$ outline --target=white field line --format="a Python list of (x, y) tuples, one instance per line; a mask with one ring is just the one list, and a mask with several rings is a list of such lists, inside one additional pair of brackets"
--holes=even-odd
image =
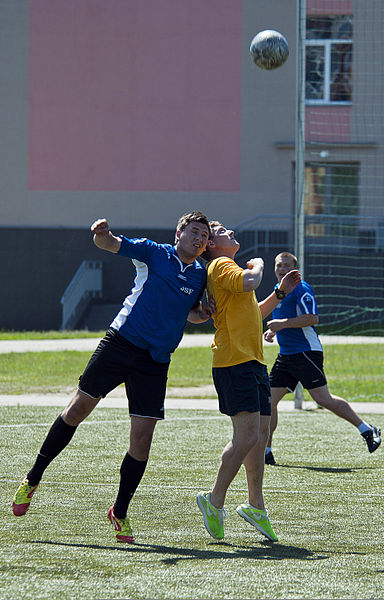
[[(185, 420), (190, 421), (194, 421), (224, 419), (226, 418), (225, 415), (219, 415), (215, 416), (207, 416), (209, 417), (201, 416), (191, 417), (185, 416), (186, 417), (165, 418), (163, 422), (183, 421)], [(81, 428), (85, 425), (112, 424), (116, 424), (117, 422), (120, 424), (130, 424), (130, 419), (117, 419), (113, 420), (99, 420), (85, 421), (81, 423)], [(53, 421), (49, 423), (30, 423), (8, 424), (1, 424), (0, 429), (14, 428), (27, 427), (48, 427), (52, 425)]]
[[(116, 487), (116, 482), (112, 483), (96, 482), (84, 482), (62, 481), (55, 481), (43, 480), (42, 485), (61, 485), (83, 487), (91, 486)], [(275, 488), (267, 486), (263, 486), (269, 493), (301, 495), (313, 495), (314, 491), (312, 490), (299, 490), (288, 488)], [(156, 483), (156, 489), (166, 489), (178, 491), (179, 489), (195, 491), (197, 487), (193, 486), (183, 485), (160, 484)], [(374, 492), (370, 493), (364, 492), (354, 493), (354, 496), (361, 497), (384, 497), (384, 493)], [(333, 491), (321, 491), (322, 495), (339, 496), (343, 495), (343, 489)], [(21, 479), (6, 479), (0, 478), (0, 483), (13, 484), (19, 484)], [(230, 492), (247, 492), (247, 487), (231, 487)], [(153, 484), (140, 484), (140, 489), (144, 489), (153, 490)], [(350, 496), (350, 491), (346, 490), (344, 494)]]
[[(68, 350), (93, 352), (101, 338), (81, 338), (81, 339), (17, 340), (0, 340), (0, 354), (14, 352), (18, 353), (29, 352), (60, 351), (64, 351)], [(384, 344), (384, 337), (358, 336), (320, 335), (320, 340), (324, 345), (345, 344)], [(195, 347), (210, 347), (213, 339), (213, 334), (185, 334), (179, 346), (180, 348)], [(263, 342), (265, 346), (270, 346), (271, 344)], [(278, 345), (275, 340), (272, 345)]]

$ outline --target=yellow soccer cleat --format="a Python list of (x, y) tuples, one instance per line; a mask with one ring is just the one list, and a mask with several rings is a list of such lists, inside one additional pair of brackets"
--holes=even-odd
[(109, 510), (107, 515), (109, 520), (113, 526), (116, 532), (116, 538), (118, 542), (127, 543), (134, 543), (134, 539), (132, 530), (129, 518), (121, 519), (117, 518), (114, 514), (113, 509), (113, 505)]
[(25, 477), (15, 494), (13, 498), (12, 508), (14, 516), (20, 516), (24, 515), (27, 511), (29, 507), (32, 497), (39, 484), (33, 486), (29, 485), (29, 481)]
[(251, 505), (247, 502), (237, 507), (236, 510), (238, 514), (256, 528), (266, 537), (272, 542), (278, 541), (278, 538), (273, 529), (270, 523), (267, 511), (261, 509), (257, 509)]

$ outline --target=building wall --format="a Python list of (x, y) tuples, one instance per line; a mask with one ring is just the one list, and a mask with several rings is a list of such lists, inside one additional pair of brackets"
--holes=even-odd
[[(0, 328), (51, 328), (60, 325), (60, 297), (83, 259), (100, 257), (100, 252), (93, 247), (88, 229), (97, 217), (107, 217), (114, 232), (170, 240), (179, 215), (196, 209), (233, 227), (258, 215), (276, 215), (276, 230), (285, 228), (278, 216), (293, 214), (294, 204), (292, 178), (294, 161), (296, 61), (296, 0), (130, 0), (1, 0), (0, 5), (0, 130), (3, 138), (0, 147), (0, 278), (7, 283), (0, 297)], [(249, 43), (258, 30), (277, 29), (289, 39), (290, 57), (282, 68), (267, 73), (254, 66), (249, 55)], [(348, 148), (331, 147), (329, 160), (360, 160), (362, 196), (371, 176), (371, 154), (383, 156), (382, 132), (369, 122), (361, 145)], [(103, 253), (105, 281), (104, 299), (120, 303), (122, 290), (114, 284), (125, 277), (116, 262)], [(364, 94), (354, 104), (350, 116), (350, 141), (354, 141), (356, 129), (364, 113)], [(369, 64), (369, 52), (355, 35), (360, 65)], [(374, 80), (367, 75), (363, 89), (383, 89), (384, 79)], [(330, 0), (310, 0), (311, 10), (330, 10)], [(353, 11), (363, 20), (367, 0), (353, 0)], [(364, 142), (373, 136), (376, 146), (364, 149)], [(268, 275), (265, 292), (272, 281)]]
[[(295, 0), (179, 0), (162, 0), (160, 12), (158, 0), (81, 0), (4, 0), (0, 5), (2, 51), (0, 55), (2, 106), (0, 126), (6, 142), (2, 149), (0, 220), (3, 226), (63, 227), (87, 227), (100, 214), (123, 227), (171, 228), (179, 214), (197, 208), (232, 225), (267, 209), (291, 208), (290, 165), (274, 147), (275, 141), (294, 138), (295, 55)], [(270, 26), (283, 31), (290, 41), (291, 55), (282, 70), (263, 72), (250, 61), (249, 43), (257, 31)], [(282, 177), (274, 177), (278, 168)]]
[[(0, 4), (0, 92), (1, 96), (0, 127), (3, 142), (0, 148), (0, 236), (1, 278), (8, 282), (0, 301), (0, 328), (58, 328), (61, 316), (60, 297), (83, 259), (101, 256), (89, 237), (89, 225), (97, 218), (106, 216), (115, 232), (151, 236), (166, 242), (180, 215), (196, 208), (232, 227), (260, 212), (292, 211), (290, 160), (274, 147), (277, 140), (294, 138), (295, 0), (178, 0), (162, 0), (160, 9), (158, 0), (28, 0), (3, 0)], [(252, 37), (263, 28), (281, 29), (290, 42), (291, 56), (282, 70), (263, 73), (250, 60), (249, 47)], [(126, 268), (104, 255), (104, 301), (121, 302), (122, 291), (115, 281), (125, 279)]]

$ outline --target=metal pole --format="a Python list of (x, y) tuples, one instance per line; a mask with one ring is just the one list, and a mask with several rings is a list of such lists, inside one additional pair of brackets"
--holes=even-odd
[[(304, 278), (304, 194), (305, 190), (304, 185), (305, 151), (305, 50), (306, 28), (306, 0), (297, 0), (296, 66), (296, 122), (295, 145), (295, 254), (298, 259), (300, 271)], [(303, 394), (302, 386), (299, 382), (295, 390), (294, 403), (295, 408), (301, 409)]]

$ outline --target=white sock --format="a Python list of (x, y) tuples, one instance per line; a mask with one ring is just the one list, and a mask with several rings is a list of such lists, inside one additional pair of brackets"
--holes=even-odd
[(370, 425), (363, 421), (362, 422), (358, 427), (359, 432), (362, 434), (372, 429)]
[(267, 454), (271, 452), (272, 451), (271, 447), (268, 447), (267, 445), (265, 452), (265, 454)]

